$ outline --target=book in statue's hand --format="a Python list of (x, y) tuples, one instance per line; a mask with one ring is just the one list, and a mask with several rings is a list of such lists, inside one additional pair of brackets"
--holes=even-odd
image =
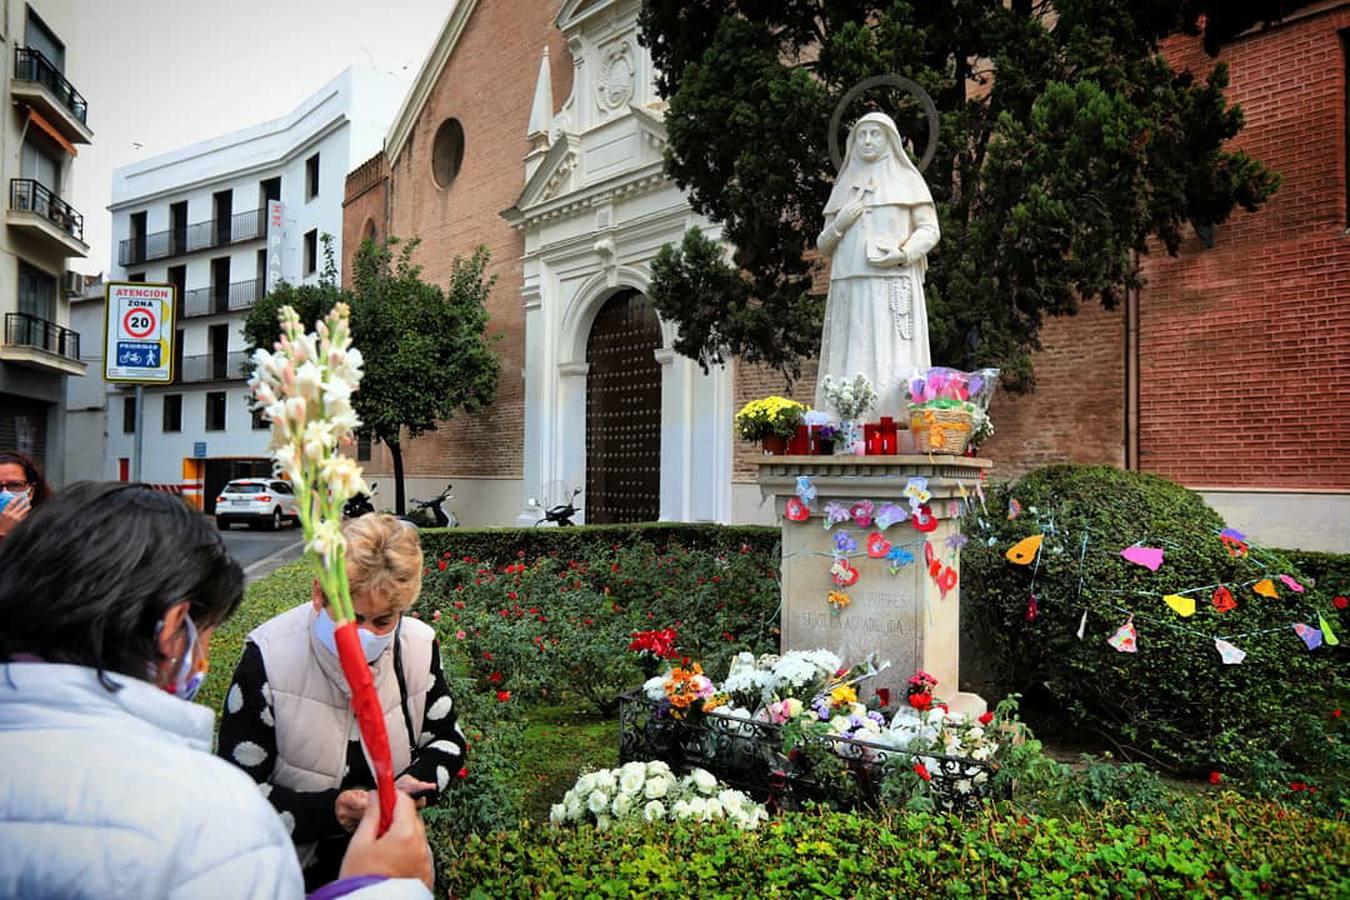
[(899, 242), (891, 238), (874, 238), (867, 241), (866, 256), (869, 263), (880, 264), (888, 255), (900, 251)]

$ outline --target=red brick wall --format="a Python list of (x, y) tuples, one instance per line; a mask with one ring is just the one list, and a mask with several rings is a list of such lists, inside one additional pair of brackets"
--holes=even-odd
[[(737, 411), (748, 402), (772, 395), (786, 396), (809, 406), (813, 405), (816, 382), (816, 360), (804, 361), (802, 376), (794, 382), (790, 391), (783, 373), (765, 366), (747, 364), (738, 359), (734, 363), (733, 411)], [(733, 482), (755, 482), (758, 474), (754, 461), (763, 455), (760, 445), (733, 438)]]
[(343, 245), (345, 258), (340, 261), (343, 285), (349, 288), (353, 275), (354, 261), (361, 243), (367, 235), (367, 227), (372, 223), (375, 227), (377, 240), (387, 237), (386, 206), (388, 191), (388, 170), (385, 155), (382, 151), (350, 172), (346, 179), (343, 209)]
[[(1248, 124), (1232, 143), (1283, 175), (1279, 190), (1258, 214), (1238, 213), (1216, 231), (1216, 247), (1206, 250), (1197, 238), (1188, 242), (1176, 260), (1155, 252), (1145, 263), (1148, 285), (1141, 298), (1140, 468), (1193, 486), (1350, 487), (1350, 421), (1342, 412), (1350, 403), (1350, 237), (1346, 233), (1346, 64), (1338, 30), (1350, 28), (1350, 7), (1309, 16), (1236, 40), (1217, 57), (1230, 65), (1229, 100), (1242, 105)], [(1172, 64), (1206, 74), (1213, 63), (1193, 39), (1173, 39), (1165, 47)]]

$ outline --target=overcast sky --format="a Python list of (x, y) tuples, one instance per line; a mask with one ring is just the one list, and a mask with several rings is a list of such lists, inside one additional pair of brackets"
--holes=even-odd
[(109, 202), (112, 170), (125, 164), (283, 115), (350, 64), (372, 60), (380, 69), (400, 73), (410, 84), (453, 4), (453, 0), (88, 0), (74, 0), (79, 19), (75, 37), (67, 40), (67, 75), (88, 102), (93, 145), (79, 147), (68, 199), (83, 216), (90, 257), (68, 261), (72, 269), (92, 273), (108, 271), (111, 255)]

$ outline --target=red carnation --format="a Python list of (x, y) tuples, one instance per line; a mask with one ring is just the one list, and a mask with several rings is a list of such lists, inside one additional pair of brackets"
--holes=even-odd
[(510, 700), (511, 696), (511, 692), (503, 690), (504, 691), (498, 691), (496, 696), (497, 696), (498, 701), (504, 703)]
[(932, 777), (926, 766), (921, 762), (916, 762), (913, 768), (914, 772), (919, 775), (919, 777), (926, 781), (931, 781)]
[(926, 711), (932, 706), (932, 698), (931, 694), (923, 693), (915, 693), (908, 696), (908, 701), (913, 708), (920, 711)]
[(978, 720), (981, 725), (986, 726), (992, 722), (994, 715), (992, 712), (987, 711), (978, 717)]
[(1222, 777), (1221, 773), (1216, 770), (1209, 772), (1208, 780), (1211, 785), (1216, 785), (1220, 784)]

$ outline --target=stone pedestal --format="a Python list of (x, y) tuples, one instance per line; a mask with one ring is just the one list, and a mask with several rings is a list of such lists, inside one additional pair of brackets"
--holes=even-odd
[[(902, 456), (767, 456), (761, 462), (758, 480), (764, 496), (773, 496), (782, 529), (782, 651), (828, 648), (849, 664), (858, 663), (875, 650), (879, 662), (890, 661), (891, 667), (869, 683), (868, 696), (877, 688), (890, 688), (893, 703), (904, 702), (908, 679), (920, 668), (939, 680), (935, 694), (957, 712), (978, 716), (987, 706), (979, 695), (959, 692), (960, 553), (948, 545), (948, 538), (960, 532), (961, 485), (976, 503), (974, 489), (982, 471), (993, 466), (990, 460), (963, 457), (910, 455)], [(826, 504), (834, 500), (849, 506), (866, 498), (879, 507), (888, 500), (909, 509), (903, 493), (910, 477), (926, 477), (937, 528), (925, 535), (907, 521), (893, 525), (883, 533), (885, 539), (912, 552), (915, 560), (891, 576), (889, 561), (866, 556), (867, 539), (877, 526), (860, 527), (851, 520), (826, 530), (823, 515)], [(836, 532), (846, 529), (859, 545), (849, 560), (860, 573), (856, 584), (844, 589), (853, 602), (837, 613), (826, 600), (836, 588), (830, 574)], [(809, 477), (817, 492), (806, 521), (792, 521), (783, 517), (788, 500), (796, 495), (798, 476)], [(925, 564), (924, 539), (932, 543), (934, 551), (959, 574), (956, 585), (943, 596)]]

